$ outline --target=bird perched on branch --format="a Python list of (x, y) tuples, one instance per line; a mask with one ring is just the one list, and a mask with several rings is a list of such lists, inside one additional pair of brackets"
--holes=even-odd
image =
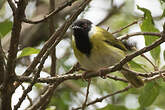
[[(122, 42), (116, 39), (112, 34), (105, 30), (101, 28), (96, 26), (90, 21), (86, 19), (80, 19), (73, 23), (72, 28), (73, 31), (72, 44), (74, 52), (75, 55), (78, 61), (83, 68), (88, 71), (93, 71), (95, 72), (100, 70), (103, 68), (107, 68), (117, 63), (126, 56), (127, 49)], [(134, 87), (138, 87), (143, 86), (143, 81), (138, 77), (134, 74), (131, 73), (124, 70), (121, 70), (121, 71), (124, 76)], [(124, 67), (127, 68), (128, 68), (128, 64), (125, 64)]]

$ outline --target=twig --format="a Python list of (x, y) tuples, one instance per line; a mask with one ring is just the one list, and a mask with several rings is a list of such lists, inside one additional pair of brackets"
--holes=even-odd
[[(3, 51), (1, 43), (1, 38), (0, 40), (0, 77), (1, 75), (0, 80), (0, 86), (2, 84), (4, 79), (5, 79), (5, 63), (6, 65), (5, 60), (5, 54), (4, 56)], [(3, 88), (5, 87), (0, 87)]]
[[(40, 108), (41, 110), (45, 110), (47, 105), (48, 105), (50, 100), (52, 96), (54, 91), (59, 84), (58, 82), (52, 85), (49, 85), (49, 87), (47, 91), (45, 91), (45, 92), (39, 100), (34, 105), (30, 107), (32, 109), (30, 110), (35, 110)], [(54, 46), (51, 52), (51, 67), (50, 74), (51, 76), (55, 76), (56, 70), (56, 53), (55, 55), (56, 51), (56, 49)], [(55, 29), (54, 22), (54, 17), (56, 16), (52, 16), (51, 18), (50, 16), (49, 23), (50, 35), (54, 33)], [(55, 9), (55, 0), (49, 0), (50, 7), (50, 11)]]
[(55, 15), (62, 10), (68, 6), (71, 6), (72, 4), (73, 3), (77, 1), (78, 0), (68, 0), (68, 2), (62, 3), (62, 5), (58, 7), (50, 13), (42, 18), (42, 19), (36, 21), (32, 21), (24, 18), (23, 22), (24, 21), (26, 23), (35, 24), (40, 23), (47, 20), (49, 18)]
[[(165, 76), (165, 73), (161, 73), (163, 74), (158, 74), (153, 76), (153, 77), (146, 78), (142, 81), (147, 82), (157, 79), (162, 78), (162, 75)], [(164, 70), (164, 72), (165, 72), (165, 71)]]
[(142, 20), (143, 19), (139, 19), (137, 20), (136, 20), (133, 22), (125, 26), (114, 32), (111, 33), (114, 34), (115, 34), (122, 31), (123, 30), (133, 25), (138, 23), (138, 22)]
[[(27, 99), (28, 99), (30, 103), (30, 107), (33, 103), (32, 102), (32, 100), (27, 93)], [(22, 90), (23, 90), (24, 92), (25, 88), (21, 83)]]
[(77, 63), (66, 73), (64, 74), (70, 74), (74, 73), (74, 72), (79, 70), (80, 68), (78, 67), (80, 67), (79, 63)]
[[(59, 84), (60, 83), (55, 83), (54, 85), (50, 85), (50, 87), (46, 90), (48, 91), (44, 91), (46, 92), (42, 95), (41, 94), (41, 98), (36, 101), (32, 106), (27, 109), (28, 110), (36, 110), (40, 108), (42, 105), (43, 107), (43, 102), (44, 102), (48, 101), (46, 100), (51, 98), (48, 97), (51, 97), (53, 93), (53, 92), (57, 87)], [(42, 109), (41, 108), (41, 110), (42, 110)]]
[[(127, 86), (127, 87), (121, 90), (115, 92), (99, 98), (97, 98), (93, 101), (92, 101), (85, 105), (88, 106), (89, 106), (94, 104), (98, 102), (101, 102), (105, 99), (120, 93), (127, 91), (131, 88), (133, 87), (131, 86)], [(82, 107), (78, 107), (73, 109), (71, 110), (77, 110), (82, 109)]]
[[(36, 82), (41, 83), (48, 83), (50, 84), (55, 82), (68, 80), (75, 79), (75, 80), (83, 78), (82, 77), (82, 75), (80, 74), (69, 74), (67, 75), (59, 75), (54, 77), (46, 78), (38, 78)], [(144, 73), (134, 72), (132, 73), (134, 74), (138, 76), (143, 76), (141, 77), (149, 78), (159, 74), (160, 73), (164, 73), (165, 71), (165, 70), (160, 70), (162, 71), (157, 71), (148, 73)], [(32, 78), (30, 77), (23, 76), (19, 76), (18, 78), (18, 76), (13, 79), (19, 82), (32, 82)], [(88, 77), (91, 78), (96, 76), (90, 76), (92, 77)], [(128, 70), (130, 71), (132, 72), (132, 70)], [(116, 79), (119, 80), (121, 79)], [(127, 69), (126, 70), (127, 72)], [(99, 77), (99, 74), (98, 75)]]
[(13, 14), (15, 14), (17, 9), (15, 5), (12, 0), (7, 0), (13, 12)]
[(82, 110), (85, 110), (86, 105), (88, 98), (89, 92), (89, 88), (91, 83), (91, 79), (88, 79), (88, 84), (86, 94), (85, 100), (83, 104), (82, 105)]
[(158, 67), (154, 64), (153, 63), (148, 57), (143, 54), (141, 56), (147, 60), (154, 68), (155, 71), (158, 71)]
[[(154, 42), (150, 45), (145, 47), (140, 50), (134, 52), (128, 55), (122, 60), (118, 63), (113, 66), (109, 67), (108, 69), (102, 70), (101, 69), (102, 75), (105, 75), (111, 72), (113, 72), (121, 69), (123, 65), (127, 63), (127, 62), (131, 60), (135, 57), (151, 50), (159, 45), (165, 41), (165, 36), (163, 33), (163, 36)], [(82, 78), (82, 75), (80, 74), (69, 74), (65, 75), (61, 75), (54, 77), (49, 78), (49, 80), (46, 79), (48, 78), (40, 80), (40, 82), (44, 82), (51, 83), (55, 82), (59, 80), (59, 81), (63, 81), (71, 79), (78, 79)], [(88, 78), (95, 77), (100, 75), (100, 72), (91, 72), (91, 74), (88, 74), (84, 77)], [(28, 79), (24, 77), (25, 78), (24, 80), (25, 82), (25, 79), (29, 81), (29, 83), (31, 79), (28, 78)], [(17, 78), (14, 80), (18, 80)], [(23, 80), (23, 77), (22, 78)]]
[[(26, 0), (22, 0), (18, 2), (18, 7), (14, 15), (13, 27), (12, 30), (11, 35), (11, 39), (10, 44), (8, 57), (7, 64), (7, 71), (6, 75), (8, 79), (9, 75), (11, 75), (9, 76), (15, 75), (14, 72), (16, 60), (15, 61), (18, 50), (19, 39), (20, 35), (22, 19), (24, 16), (24, 12), (27, 4), (28, 3), (24, 1)], [(12, 2), (13, 1), (8, 0), (11, 2), (8, 2), (12, 4)], [(10, 5), (12, 6), (14, 5)], [(6, 80), (8, 80), (7, 78)]]
[[(56, 72), (56, 53), (55, 55), (56, 51), (56, 50), (55, 46), (52, 50), (51, 55), (51, 68), (50, 72), (51, 76), (54, 76)], [(54, 32), (55, 30), (54, 21), (54, 17), (56, 16), (51, 16), (49, 20), (49, 26), (50, 34), (51, 36)], [(50, 12), (55, 9), (55, 0), (49, 0), (50, 10)]]
[(120, 78), (116, 76), (110, 75), (106, 75), (106, 77), (112, 79), (116, 81), (121, 81), (127, 83), (129, 82), (125, 79), (121, 78)]
[(142, 35), (148, 35), (161, 37), (161, 34), (158, 32), (137, 32), (133, 33), (127, 34), (126, 35), (119, 37), (116, 39), (123, 40), (127, 39), (133, 36)]
[(23, 102), (27, 95), (32, 89), (33, 85), (37, 82), (36, 81), (38, 78), (43, 67), (44, 63), (48, 56), (49, 55), (45, 55), (41, 61), (41, 62), (38, 68), (38, 70), (35, 74), (33, 79), (32, 77), (32, 82), (31, 83), (26, 90), (25, 89), (21, 97), (21, 99), (20, 97), (18, 103), (14, 106), (14, 110), (17, 110), (20, 106), (22, 102)]
[(98, 26), (102, 24), (106, 21), (112, 16), (120, 12), (121, 8), (126, 4), (124, 3), (122, 4), (118, 7), (114, 5), (113, 5), (111, 9), (107, 11), (109, 12), (103, 20), (97, 24)]

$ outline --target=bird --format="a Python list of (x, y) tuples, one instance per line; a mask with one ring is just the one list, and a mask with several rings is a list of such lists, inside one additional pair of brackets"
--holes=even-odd
[[(115, 38), (111, 33), (104, 29), (93, 24), (90, 20), (86, 19), (79, 19), (72, 24), (72, 46), (74, 53), (74, 54), (82, 68), (88, 71), (96, 72), (102, 69), (103, 68), (107, 68), (116, 64), (117, 63), (118, 63), (125, 57), (128, 50), (121, 41)], [(120, 70), (124, 77), (130, 82), (132, 86), (138, 88), (144, 85), (142, 79), (134, 74), (133, 74), (122, 69)], [(124, 67), (128, 69), (130, 65), (126, 64), (122, 67)]]

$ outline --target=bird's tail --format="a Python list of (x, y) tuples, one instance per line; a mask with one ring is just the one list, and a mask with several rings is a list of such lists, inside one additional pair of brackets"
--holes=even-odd
[[(137, 76), (131, 72), (127, 71), (122, 69), (121, 71), (124, 76), (134, 87), (138, 88), (144, 85), (144, 83), (141, 78)], [(128, 65), (125, 65), (123, 66), (128, 68)]]

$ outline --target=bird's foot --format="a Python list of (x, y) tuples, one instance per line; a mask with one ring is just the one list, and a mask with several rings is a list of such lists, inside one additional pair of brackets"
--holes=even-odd
[(86, 75), (91, 71), (84, 71), (86, 72), (82, 73), (82, 80), (84, 81), (88, 81), (89, 79), (90, 78), (86, 78)]
[(98, 70), (99, 75), (101, 78), (106, 79), (108, 77), (106, 76), (108, 75), (104, 74), (104, 70), (108, 69), (105, 67), (102, 68)]

